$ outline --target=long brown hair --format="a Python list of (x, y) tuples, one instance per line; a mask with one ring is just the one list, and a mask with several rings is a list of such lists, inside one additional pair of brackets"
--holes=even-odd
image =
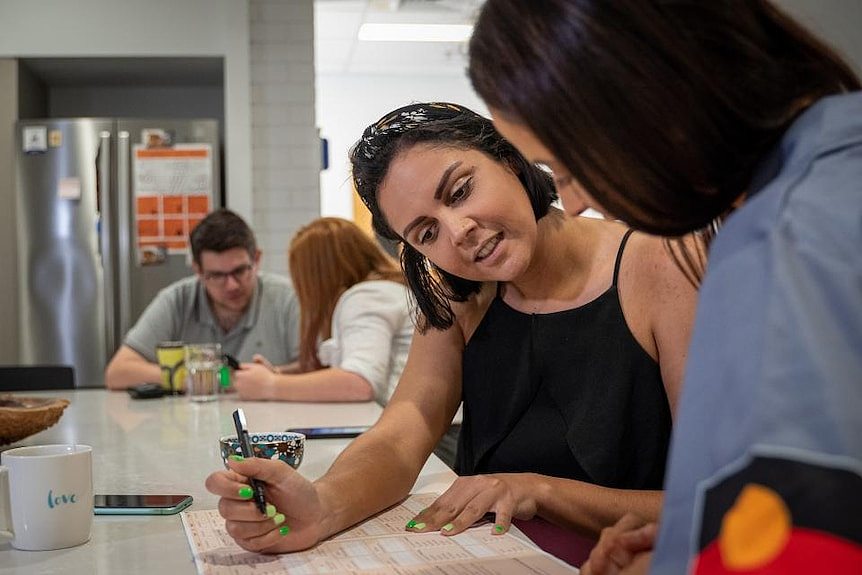
[(489, 106), (529, 127), (598, 203), (631, 226), (660, 235), (680, 235), (704, 227), (728, 211), (732, 203), (746, 191), (757, 166), (800, 113), (823, 96), (860, 89), (860, 82), (849, 66), (817, 38), (765, 0), (487, 0), (470, 41), (470, 76), (474, 86)]
[(385, 253), (377, 243), (352, 222), (340, 218), (327, 217), (317, 219), (303, 227), (297, 232), (290, 243), (288, 257), (290, 272), (300, 305), (300, 366), (303, 371), (321, 368), (317, 352), (318, 340), (330, 338), (332, 316), (336, 303), (344, 291), (363, 281), (371, 279), (387, 280), (404, 283), (403, 274), (396, 262)]
[(483, 7), (470, 42), (469, 74), (474, 87), (489, 106), (506, 119), (527, 126), (602, 207), (631, 226), (657, 235), (678, 236), (707, 227), (724, 216), (748, 189), (757, 168), (800, 113), (822, 97), (860, 89), (860, 81), (849, 65), (824, 43), (765, 0), (488, 0)]

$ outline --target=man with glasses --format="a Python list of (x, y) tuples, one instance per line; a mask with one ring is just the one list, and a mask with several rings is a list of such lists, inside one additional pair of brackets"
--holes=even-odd
[(257, 271), (261, 254), (252, 231), (243, 219), (229, 210), (223, 209), (210, 213), (192, 232), (190, 238), (195, 276), (178, 281), (162, 290), (150, 304), (130, 331), (106, 368), (105, 377), (106, 388), (121, 389), (142, 383), (161, 381), (161, 371), (156, 359), (155, 348), (161, 341), (180, 341), (187, 343), (221, 343), (223, 351), (243, 362), (251, 362), (257, 353), (278, 366), (290, 364), (298, 358), (298, 343), (299, 307), (293, 288), (286, 278)]

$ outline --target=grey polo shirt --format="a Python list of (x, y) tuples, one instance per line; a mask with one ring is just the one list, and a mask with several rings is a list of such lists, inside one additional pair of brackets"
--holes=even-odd
[(211, 309), (204, 287), (196, 277), (185, 278), (161, 290), (125, 337), (125, 344), (152, 362), (156, 362), (155, 347), (161, 341), (182, 341), (186, 343), (220, 343), (223, 350), (243, 362), (250, 362), (255, 353), (262, 354), (275, 365), (290, 363), (298, 358), (300, 310), (294, 290), (286, 277), (259, 272), (257, 285), (248, 309), (234, 328), (226, 334), (218, 324)]

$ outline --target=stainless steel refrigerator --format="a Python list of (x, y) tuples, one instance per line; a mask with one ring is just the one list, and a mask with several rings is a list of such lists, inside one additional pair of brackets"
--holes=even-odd
[(19, 362), (23, 365), (72, 365), (78, 387), (101, 387), (105, 364), (122, 342), (122, 337), (161, 288), (191, 273), (188, 233), (206, 214), (221, 205), (218, 125), (215, 120), (81, 119), (26, 120), (17, 124), (17, 221), (19, 297)]

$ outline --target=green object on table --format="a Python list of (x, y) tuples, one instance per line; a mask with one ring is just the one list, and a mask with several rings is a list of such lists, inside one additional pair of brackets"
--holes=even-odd
[(220, 369), (218, 373), (219, 382), (222, 388), (227, 388), (231, 386), (230, 377), (230, 369), (227, 365), (223, 365)]

